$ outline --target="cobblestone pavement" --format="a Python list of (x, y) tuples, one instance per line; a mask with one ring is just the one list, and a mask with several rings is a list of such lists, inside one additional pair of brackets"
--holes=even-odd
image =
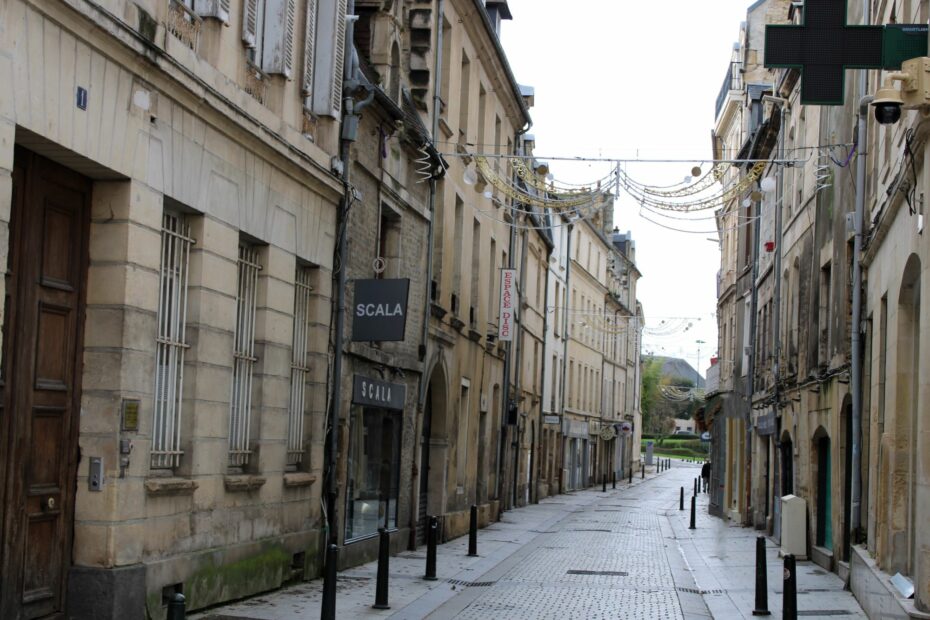
[[(693, 479), (699, 473), (698, 465), (676, 462), (671, 470), (634, 479), (602, 494), (600, 487), (549, 498), (535, 505), (505, 513), (502, 520), (479, 532), (477, 558), (467, 558), (467, 536), (440, 546), (438, 553), (438, 582), (423, 581), (425, 549), (390, 558), (390, 610), (373, 610), (376, 562), (339, 573), (337, 618), (458, 619), (581, 619), (752, 618), (753, 603), (755, 531), (730, 525), (706, 514), (706, 495), (699, 495), (697, 530), (688, 530), (688, 511), (678, 511), (679, 487), (684, 486), (688, 505)], [(322, 582), (316, 580), (189, 617), (193, 620), (282, 620), (319, 618)], [(799, 609), (804, 617), (866, 617), (836, 576), (804, 562), (799, 563)], [(772, 543), (768, 544), (769, 609), (778, 618), (782, 593), (781, 566)]]

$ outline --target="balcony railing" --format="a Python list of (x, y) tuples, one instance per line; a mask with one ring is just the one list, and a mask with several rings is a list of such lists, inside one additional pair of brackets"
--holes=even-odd
[(719, 115), (728, 95), (732, 91), (737, 91), (742, 90), (743, 86), (742, 66), (742, 62), (731, 62), (729, 66), (719, 94), (716, 102), (715, 115), (716, 119)]

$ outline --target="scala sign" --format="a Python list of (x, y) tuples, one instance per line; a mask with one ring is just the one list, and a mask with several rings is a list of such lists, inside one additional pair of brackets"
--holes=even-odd
[(409, 279), (375, 279), (373, 280), (356, 280), (354, 302), (352, 309), (353, 319), (352, 342), (376, 342), (403, 341), (405, 336), (406, 317), (409, 285)]
[(406, 398), (406, 386), (402, 384), (395, 384), (356, 375), (354, 377), (352, 403), (360, 405), (395, 410), (403, 410)]
[(501, 269), (500, 307), (499, 341), (512, 341), (515, 321), (516, 305), (517, 300), (516, 287), (516, 269)]

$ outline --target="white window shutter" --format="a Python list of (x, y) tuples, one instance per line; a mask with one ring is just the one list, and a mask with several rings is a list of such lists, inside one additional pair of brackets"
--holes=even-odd
[(315, 80), (312, 96), (312, 112), (318, 115), (337, 118), (341, 115), (343, 74), (345, 58), (347, 0), (320, 0), (318, 15), (314, 76)]
[(198, 16), (206, 18), (214, 18), (219, 20), (224, 23), (228, 23), (230, 10), (230, 0), (194, 0), (194, 11)]
[(282, 74), (288, 77), (292, 76), (293, 60), (293, 44), (296, 13), (296, 0), (266, 0), (263, 43), (264, 48), (262, 56), (262, 70), (269, 74)]
[(250, 48), (255, 47), (257, 40), (259, 0), (244, 0), (243, 5), (242, 32), (242, 38), (246, 46)]
[(305, 25), (302, 95), (306, 98), (305, 105), (310, 108), (313, 104), (309, 99), (313, 86), (313, 82), (316, 33), (317, 15), (317, 0), (307, 0), (307, 11)]

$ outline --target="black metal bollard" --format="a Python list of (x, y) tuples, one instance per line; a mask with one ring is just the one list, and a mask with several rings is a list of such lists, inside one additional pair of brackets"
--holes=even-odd
[(436, 571), (437, 573), (437, 556), (438, 534), (438, 518), (434, 516), (430, 516), (427, 532), (427, 545), (426, 568), (425, 580), (433, 581), (437, 580)]
[(629, 471), (628, 484), (632, 484), (633, 474), (632, 463), (629, 469)]
[(679, 504), (680, 504), (679, 510), (684, 512), (684, 486), (680, 487), (680, 500)]
[(185, 596), (181, 593), (174, 593), (171, 597), (168, 603), (166, 620), (185, 620)]
[(473, 557), (477, 556), (477, 525), (478, 521), (477, 514), (477, 506), (472, 504), (470, 515), (470, 524), (468, 550), (468, 556)]
[(691, 504), (690, 521), (689, 529), (693, 530), (696, 529), (696, 496), (692, 496), (691, 500)]
[(331, 544), (327, 547), (326, 556), (326, 563), (324, 569), (324, 575), (323, 594), (321, 612), (321, 620), (336, 620), (336, 592), (337, 576), (338, 548), (335, 544)]
[(641, 479), (644, 479), (645, 475), (645, 466), (644, 462), (641, 466)]
[(607, 480), (607, 475), (606, 473), (602, 475), (602, 492), (606, 492)]
[(768, 606), (767, 571), (765, 545), (765, 536), (758, 536), (756, 544), (756, 572), (755, 595), (755, 607), (752, 613), (755, 616), (766, 616), (771, 615)]
[(612, 473), (612, 488), (616, 490), (617, 478), (617, 474), (615, 470)]
[(693, 494), (695, 497), (698, 493), (698, 478), (694, 478), (693, 490)]
[(379, 527), (379, 533), (380, 539), (375, 601), (373, 608), (383, 610), (390, 609), (388, 602), (389, 574), (390, 540), (390, 536), (386, 529)]
[(797, 620), (798, 615), (797, 610), (797, 593), (796, 570), (796, 558), (791, 554), (784, 556), (784, 579), (783, 620)]

